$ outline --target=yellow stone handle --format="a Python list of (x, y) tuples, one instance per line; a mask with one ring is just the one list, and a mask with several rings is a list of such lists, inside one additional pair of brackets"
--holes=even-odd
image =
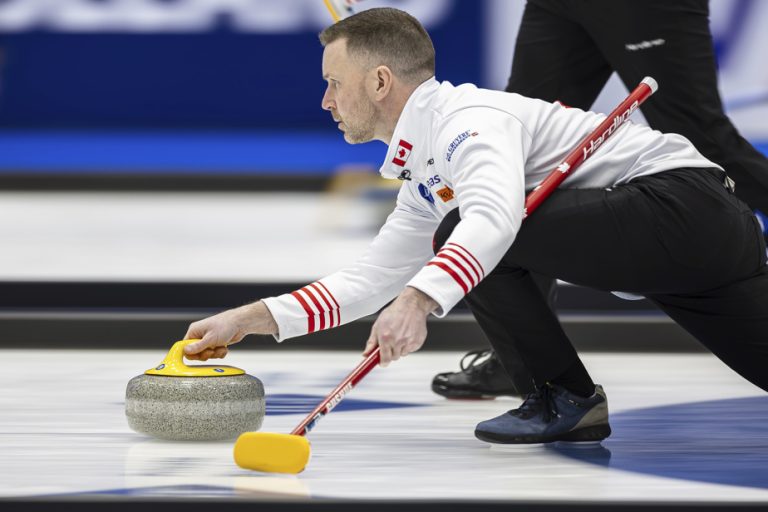
[(188, 339), (178, 341), (173, 345), (166, 356), (160, 364), (154, 368), (147, 370), (144, 374), (151, 375), (186, 377), (204, 377), (227, 376), (241, 375), (245, 373), (242, 369), (230, 366), (212, 365), (203, 365), (189, 366), (185, 364), (183, 360), (184, 354), (184, 347), (194, 342), (199, 341), (199, 339)]

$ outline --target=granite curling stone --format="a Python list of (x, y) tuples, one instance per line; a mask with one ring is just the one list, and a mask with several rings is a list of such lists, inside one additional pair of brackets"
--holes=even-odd
[(183, 340), (174, 344), (164, 361), (159, 365), (130, 380), (126, 390), (125, 408), (128, 424), (134, 431), (167, 440), (187, 440), (206, 441), (236, 439), (243, 432), (254, 431), (260, 429), (265, 413), (264, 387), (261, 381), (238, 368), (208, 365), (188, 366), (183, 363), (183, 346), (198, 340)]

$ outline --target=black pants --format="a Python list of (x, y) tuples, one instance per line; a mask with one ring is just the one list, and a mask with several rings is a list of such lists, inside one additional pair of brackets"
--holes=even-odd
[[(508, 91), (549, 101), (557, 100), (574, 107), (590, 109), (612, 72), (616, 72), (630, 90), (647, 74), (659, 82), (659, 91), (641, 108), (651, 127), (664, 132), (681, 134), (690, 140), (703, 155), (723, 167), (736, 182), (736, 195), (752, 207), (768, 214), (768, 160), (743, 139), (723, 111), (717, 87), (716, 65), (709, 25), (708, 0), (528, 0), (516, 44)], [(648, 42), (649, 47), (641, 48), (643, 42)]]
[[(680, 169), (640, 178), (611, 189), (563, 189), (555, 191), (532, 216), (526, 219), (516, 239), (497, 267), (465, 298), (504, 366), (523, 391), (555, 378), (575, 362), (578, 356), (542, 293), (531, 278), (531, 272), (600, 290), (634, 292), (646, 296), (736, 372), (768, 391), (768, 274), (764, 242), (759, 225), (749, 207), (725, 189), (718, 170)], [(436, 247), (441, 247), (459, 221), (458, 209), (453, 211), (442, 222), (435, 235)]]

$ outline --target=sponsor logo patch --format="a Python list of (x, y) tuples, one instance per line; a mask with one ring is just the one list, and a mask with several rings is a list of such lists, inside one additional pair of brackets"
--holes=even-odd
[(441, 189), (440, 189), (436, 192), (438, 196), (442, 199), (443, 202), (447, 202), (455, 198), (454, 193), (452, 189), (447, 186), (446, 186)]
[(435, 200), (428, 187), (421, 183), (418, 185), (418, 189), (422, 197), (430, 203), (434, 205), (435, 204)]
[(472, 136), (473, 137), (478, 135), (478, 132), (474, 132), (470, 130), (468, 130), (458, 135), (449, 145), (445, 156), (447, 161), (450, 162), (454, 152), (458, 147), (462, 143), (467, 139)]
[(401, 139), (398, 144), (394, 157), (392, 161), (396, 166), (404, 167), (410, 155), (413, 148), (412, 144), (407, 141)]

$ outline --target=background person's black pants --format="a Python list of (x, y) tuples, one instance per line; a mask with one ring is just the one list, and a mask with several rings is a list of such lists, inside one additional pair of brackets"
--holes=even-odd
[[(531, 277), (531, 272), (600, 290), (633, 292), (646, 296), (741, 376), (768, 391), (768, 274), (764, 242), (759, 225), (749, 207), (724, 188), (719, 170), (680, 169), (640, 178), (611, 189), (557, 189), (523, 224), (518, 236), (498, 266), (465, 298), (504, 366), (517, 383), (523, 374), (538, 386), (562, 374), (578, 357), (546, 299)], [(435, 235), (436, 247), (441, 247), (459, 221), (458, 209), (444, 218)]]

